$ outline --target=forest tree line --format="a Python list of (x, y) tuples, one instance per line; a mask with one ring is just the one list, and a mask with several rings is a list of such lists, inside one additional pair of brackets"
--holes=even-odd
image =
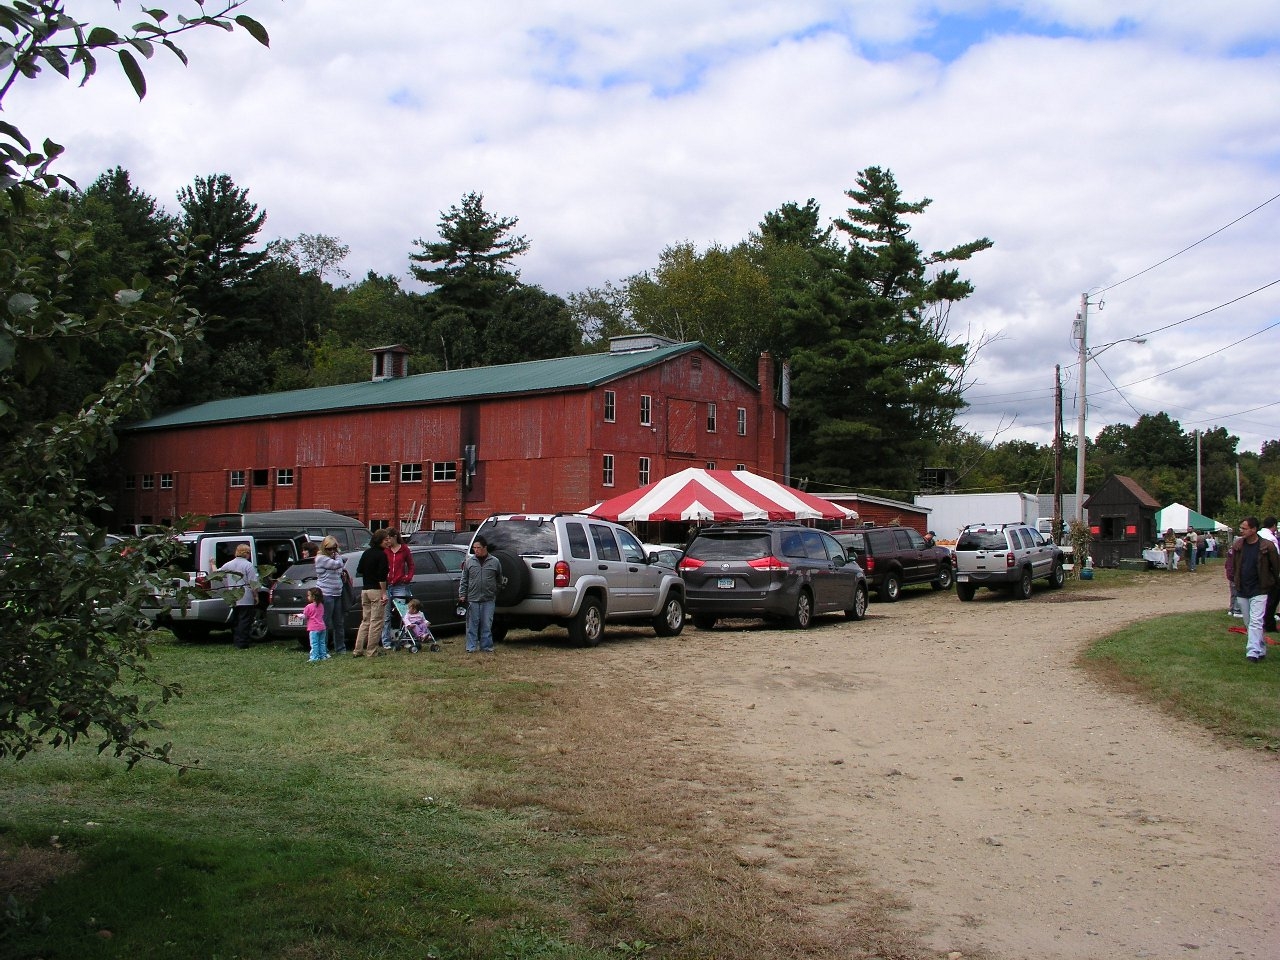
[[(748, 237), (732, 246), (673, 244), (651, 269), (561, 298), (522, 278), (517, 264), (532, 242), (517, 231), (518, 219), (485, 209), (483, 194), (470, 193), (441, 213), (433, 232), (412, 241), (406, 250), (407, 271), (426, 291), (407, 290), (399, 277), (371, 272), (353, 280), (341, 238), (316, 233), (262, 243), (267, 214), (226, 174), (199, 176), (178, 192), (173, 214), (117, 166), (81, 190), (62, 189), (35, 198), (52, 226), (21, 237), (21, 254), (50, 262), (73, 250), (56, 282), (69, 312), (91, 312), (100, 291), (122, 281), (135, 286), (181, 283), (185, 302), (205, 317), (202, 336), (186, 346), (180, 371), (161, 377), (151, 408), (367, 379), (370, 347), (399, 342), (409, 347), (413, 372), (506, 363), (606, 350), (610, 336), (638, 331), (705, 343), (749, 376), (766, 349), (791, 368), (792, 478), (817, 493), (846, 488), (910, 500), (922, 468), (944, 466), (959, 472), (961, 490), (1053, 490), (1052, 447), (1019, 440), (990, 443), (960, 425), (965, 371), (982, 345), (954, 335), (948, 325), (951, 307), (973, 291), (956, 266), (993, 245), (986, 237), (927, 253), (910, 238), (912, 219), (926, 213), (930, 200), (906, 201), (891, 172), (874, 166), (858, 173), (845, 213), (826, 222), (814, 199), (768, 211)], [(1104, 428), (1088, 445), (1089, 490), (1112, 472), (1133, 476), (1160, 502), (1196, 503), (1195, 438), (1163, 413)], [(1242, 498), (1259, 511), (1280, 509), (1280, 450), (1269, 444), (1260, 455), (1237, 454), (1238, 439), (1219, 428), (1201, 434), (1202, 507), (1211, 516), (1235, 504), (1238, 462)], [(35, 380), (17, 402), (19, 418), (31, 422), (77, 407), (138, 345), (106, 328), (92, 350), (73, 350), (60, 359), (60, 376)], [(1063, 457), (1074, 465), (1074, 437), (1067, 437)], [(180, 282), (174, 272), (175, 258), (186, 266)]]

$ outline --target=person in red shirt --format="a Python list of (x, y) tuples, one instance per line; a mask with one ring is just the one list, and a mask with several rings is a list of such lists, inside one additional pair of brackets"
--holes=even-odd
[(395, 615), (394, 597), (409, 600), (412, 596), (411, 585), (415, 572), (412, 552), (408, 546), (400, 542), (397, 531), (392, 529), (387, 531), (384, 547), (388, 562), (387, 598), (381, 644), (384, 649), (391, 649), (392, 620)]

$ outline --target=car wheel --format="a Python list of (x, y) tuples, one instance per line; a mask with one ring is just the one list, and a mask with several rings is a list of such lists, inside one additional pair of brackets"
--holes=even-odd
[(934, 590), (943, 591), (950, 589), (953, 583), (953, 575), (949, 564), (945, 563), (940, 565), (937, 578), (932, 581), (931, 585)]
[(789, 621), (790, 626), (799, 629), (806, 629), (811, 625), (813, 614), (812, 597), (807, 589), (801, 589), (797, 598), (795, 610)]
[(1024, 568), (1021, 573), (1020, 577), (1014, 588), (1013, 594), (1016, 599), (1023, 600), (1029, 600), (1032, 595), (1032, 577), (1030, 568)]
[(683, 600), (679, 595), (671, 594), (667, 599), (660, 614), (654, 620), (653, 624), (655, 632), (658, 636), (669, 637), (679, 635), (683, 629), (685, 616)]
[(890, 573), (886, 575), (882, 586), (877, 593), (878, 599), (884, 602), (896, 602), (900, 596), (901, 585), (899, 575), (895, 573)]
[(973, 600), (977, 588), (971, 584), (956, 583), (956, 593), (959, 599), (963, 602), (968, 602)]
[(500, 618), (495, 617), (491, 625), (491, 635), (494, 642), (497, 643), (503, 642), (508, 632), (509, 627), (506, 621)]
[(496, 597), (496, 605), (506, 607), (514, 606), (524, 599), (529, 590), (529, 571), (521, 557), (508, 551), (501, 550), (494, 553), (500, 564), (504, 581)]
[(695, 614), (690, 617), (694, 626), (700, 630), (711, 630), (715, 625), (718, 618), (714, 616), (705, 614)]
[(855, 586), (855, 594), (853, 600), (853, 605), (845, 611), (846, 617), (851, 620), (859, 621), (865, 618), (868, 605), (868, 591), (864, 584), (860, 583)]
[(577, 616), (567, 626), (571, 641), (577, 646), (595, 646), (599, 644), (603, 633), (604, 619), (603, 607), (598, 599), (591, 597), (584, 599)]
[(1061, 588), (1065, 582), (1065, 573), (1061, 562), (1055, 562), (1054, 566), (1049, 579), (1049, 586), (1053, 589)]
[(249, 639), (253, 642), (260, 642), (265, 641), (268, 637), (268, 623), (265, 616), (260, 611), (254, 618), (251, 624), (249, 632)]

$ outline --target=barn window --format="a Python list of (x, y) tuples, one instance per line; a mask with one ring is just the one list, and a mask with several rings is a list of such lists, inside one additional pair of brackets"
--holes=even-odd
[(433, 463), (433, 481), (438, 482), (447, 482), (456, 481), (457, 477), (457, 464), (453, 461), (437, 462)]
[(400, 479), (402, 483), (422, 482), (423, 477), (423, 469), (421, 463), (402, 463), (400, 469)]
[(652, 397), (649, 395), (641, 395), (640, 400), (640, 424), (643, 426), (652, 426)]
[(266, 469), (254, 469), (252, 472), (252, 483), (254, 487), (268, 487), (270, 471)]
[(276, 482), (277, 486), (292, 486), (294, 481), (294, 472), (292, 468), (281, 468), (276, 470)]
[(162, 473), (160, 476), (160, 481), (159, 485), (161, 489), (173, 489), (173, 477), (172, 473)]
[(706, 409), (707, 432), (712, 433), (716, 433), (717, 405), (713, 402), (708, 402)]
[(615, 422), (616, 418), (616, 392), (607, 389), (604, 393), (604, 422)]
[(154, 485), (154, 478), (152, 474), (144, 474), (142, 477), (142, 489), (147, 490), (153, 489)]
[(745, 471), (748, 467), (743, 463), (736, 464), (734, 469), (737, 471)]
[(639, 457), (638, 484), (642, 486), (647, 485), (650, 481), (650, 471), (651, 467), (650, 458), (646, 457)]
[(747, 411), (745, 407), (737, 407), (737, 434), (740, 436), (746, 436), (747, 432)]
[(614, 487), (615, 479), (615, 459), (613, 455), (603, 455), (603, 485), (607, 487)]
[(713, 461), (707, 461), (705, 467), (708, 470), (716, 470), (716, 463)]
[(124, 489), (129, 490), (134, 490), (136, 487), (136, 479), (135, 475), (126, 475), (124, 479)]
[(378, 464), (369, 466), (369, 483), (390, 483), (391, 475), (391, 469), (389, 464)]
[(230, 473), (230, 487), (245, 487), (245, 471), (241, 470), (232, 470)]

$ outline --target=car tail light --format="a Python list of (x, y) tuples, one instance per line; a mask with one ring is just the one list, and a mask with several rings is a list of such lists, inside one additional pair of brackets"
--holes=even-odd
[(956, 555), (952, 552), (950, 555), (950, 562), (954, 572), (958, 568), (958, 563)]
[(704, 565), (704, 561), (696, 558), (686, 557), (679, 562), (678, 567), (679, 570), (696, 570)]
[(767, 572), (787, 572), (790, 568), (788, 564), (774, 556), (770, 555), (763, 557), (748, 561), (747, 565), (754, 569)]
[(570, 585), (570, 568), (567, 562), (563, 560), (558, 560), (554, 566), (554, 587), (566, 587)]
[(211, 582), (208, 576), (202, 573), (196, 576), (193, 581), (194, 586), (203, 589), (207, 589), (211, 587)]
[(1005, 558), (1006, 562), (1006, 568), (1012, 569), (1015, 565), (1016, 560), (1014, 552), (1007, 553)]
[(875, 566), (875, 559), (869, 556), (865, 558), (864, 565), (864, 569), (866, 573), (873, 573)]

